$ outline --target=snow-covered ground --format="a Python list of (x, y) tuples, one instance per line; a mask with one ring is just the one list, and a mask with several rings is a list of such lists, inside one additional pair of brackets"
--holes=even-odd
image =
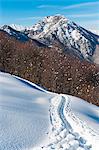
[(49, 92), (30, 82), (15, 76), (5, 73), (0, 73), (0, 150), (43, 150), (41, 149), (48, 150), (54, 149), (57, 150), (99, 150), (99, 108), (80, 99), (72, 96), (61, 94), (57, 94)]

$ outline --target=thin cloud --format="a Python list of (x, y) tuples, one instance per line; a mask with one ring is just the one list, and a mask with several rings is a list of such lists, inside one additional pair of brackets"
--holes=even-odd
[(85, 2), (87, 3), (83, 3), (72, 5), (63, 7), (62, 9), (70, 9), (82, 7), (87, 6), (99, 5), (99, 2)]
[(57, 8), (62, 10), (69, 9), (73, 9), (81, 7), (88, 6), (99, 5), (99, 2), (88, 2), (84, 3), (76, 4), (67, 6), (53, 5), (40, 5), (36, 7), (40, 9), (46, 8), (50, 8), (48, 9), (53, 8)]
[(36, 8), (56, 8), (60, 6), (52, 5), (40, 5)]

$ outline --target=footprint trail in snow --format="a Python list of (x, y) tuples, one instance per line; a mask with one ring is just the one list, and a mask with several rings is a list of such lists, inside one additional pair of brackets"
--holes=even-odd
[[(81, 129), (84, 130), (84, 128), (82, 128), (82, 124), (79, 119), (75, 117), (73, 113), (71, 112), (70, 105), (70, 100), (67, 95), (60, 94), (51, 99), (50, 103), (50, 120), (52, 125), (52, 129), (50, 133), (49, 132), (49, 137), (50, 141), (48, 145), (43, 147), (42, 148), (42, 149), (47, 150), (80, 150), (93, 150), (92, 147), (92, 145), (86, 141), (86, 139), (81, 136), (82, 135), (77, 132), (75, 132), (71, 126), (71, 125), (68, 120), (68, 117), (69, 119), (71, 115), (72, 116), (71, 118), (78, 122), (78, 125), (81, 126)], [(89, 132), (90, 134), (90, 130), (88, 130)]]

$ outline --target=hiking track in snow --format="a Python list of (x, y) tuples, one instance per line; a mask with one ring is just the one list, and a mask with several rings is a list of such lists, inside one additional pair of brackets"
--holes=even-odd
[(51, 99), (50, 104), (50, 121), (52, 125), (52, 129), (50, 133), (49, 134), (50, 143), (46, 146), (42, 147), (42, 149), (47, 150), (52, 150), (50, 149), (59, 150), (93, 150), (91, 149), (92, 147), (90, 143), (88, 146), (87, 142), (79, 133), (75, 132), (71, 126), (71, 125), (68, 120), (68, 117), (72, 116), (72, 120), (73, 119), (78, 122), (79, 125), (80, 120), (78, 120), (71, 111), (70, 106), (70, 99), (66, 96), (62, 94), (60, 94)]

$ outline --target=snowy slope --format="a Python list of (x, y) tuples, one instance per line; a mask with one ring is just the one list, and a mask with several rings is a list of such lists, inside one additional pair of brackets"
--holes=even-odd
[(0, 150), (43, 150), (41, 149), (48, 150), (54, 149), (57, 150), (98, 150), (99, 136), (99, 131), (98, 127), (99, 123), (99, 108), (82, 100), (75, 97), (70, 96), (61, 94), (50, 93), (34, 84), (21, 78), (4, 73), (0, 73)]
[(90, 29), (88, 30), (95, 34), (99, 36), (99, 30), (98, 29), (96, 30)]
[(21, 25), (12, 24), (9, 26), (15, 30), (20, 31), (22, 31), (26, 29), (27, 28)]
[(15, 24), (11, 24), (10, 26), (9, 24), (10, 27), (17, 31), (18, 31), (31, 30), (32, 28), (33, 27), (28, 27), (20, 25)]
[(22, 81), (11, 76), (11, 75), (0, 73), (0, 150), (22, 150), (27, 148), (29, 149), (34, 146), (41, 143), (43, 140), (45, 141), (49, 127), (48, 107), (49, 105), (48, 100), (51, 96), (44, 93), (42, 88), (42, 90), (35, 85), (29, 84), (26, 82), (22, 80)]

